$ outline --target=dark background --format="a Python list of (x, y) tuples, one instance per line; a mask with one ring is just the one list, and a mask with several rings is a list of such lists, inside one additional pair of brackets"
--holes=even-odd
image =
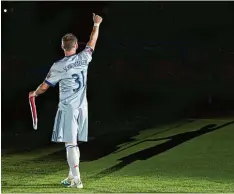
[[(60, 47), (61, 37), (66, 33), (72, 32), (79, 38), (79, 51), (83, 49), (88, 40), (93, 26), (92, 17), (93, 12), (101, 15), (104, 19), (100, 29), (100, 34), (92, 62), (89, 67), (88, 80), (89, 126), (89, 135), (98, 139), (99, 136), (109, 134), (117, 136), (124, 131), (129, 138), (139, 131), (162, 123), (166, 123), (183, 118), (196, 118), (226, 116), (233, 116), (234, 104), (234, 4), (229, 2), (92, 2), (2, 2), (2, 57), (1, 66), (2, 88), (2, 148), (30, 149), (49, 144), (58, 102), (58, 86), (54, 89), (50, 89), (36, 100), (39, 122), (38, 131), (33, 131), (30, 108), (28, 102), (28, 92), (35, 89), (44, 79), (53, 62), (63, 57), (63, 52)], [(128, 133), (132, 128), (135, 133)], [(9, 10), (4, 14), (3, 9)]]

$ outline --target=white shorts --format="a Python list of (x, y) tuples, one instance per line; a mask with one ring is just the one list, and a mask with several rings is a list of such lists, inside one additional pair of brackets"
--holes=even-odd
[(55, 142), (76, 143), (77, 143), (77, 141), (87, 142), (88, 138), (88, 109), (87, 105), (77, 109), (68, 109), (64, 110), (58, 109), (55, 119), (51, 142)]

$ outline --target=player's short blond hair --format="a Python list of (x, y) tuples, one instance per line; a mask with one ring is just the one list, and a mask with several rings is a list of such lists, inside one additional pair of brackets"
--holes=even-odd
[(69, 51), (73, 49), (73, 47), (74, 49), (77, 43), (77, 37), (71, 33), (69, 33), (65, 35), (62, 37), (62, 47), (65, 51)]

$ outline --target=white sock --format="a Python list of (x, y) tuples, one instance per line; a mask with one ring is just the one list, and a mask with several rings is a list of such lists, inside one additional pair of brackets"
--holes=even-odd
[[(75, 182), (77, 183), (80, 181), (81, 181), (79, 168), (80, 166), (79, 167), (80, 161), (80, 151), (78, 146), (76, 146), (76, 151), (78, 158), (79, 164), (78, 162), (78, 167), (77, 167), (79, 174), (78, 172), (78, 177), (74, 177)], [(76, 181), (77, 179), (77, 182)]]
[(69, 168), (69, 174), (68, 175), (69, 179), (73, 179), (74, 177), (72, 173), (71, 168)]
[(77, 184), (80, 180), (79, 162), (80, 155), (79, 150), (79, 148), (77, 146), (77, 144), (66, 143), (67, 157), (67, 159), (70, 169), (69, 175), (72, 175), (74, 179), (74, 180)]
[(69, 179), (73, 179), (74, 177), (72, 173), (72, 171), (69, 164), (68, 159), (68, 151), (66, 150), (67, 161), (69, 166), (69, 170), (68, 177)]

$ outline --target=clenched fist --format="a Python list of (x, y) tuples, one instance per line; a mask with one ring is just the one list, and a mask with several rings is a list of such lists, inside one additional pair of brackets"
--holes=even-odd
[(101, 24), (102, 20), (103, 20), (102, 17), (93, 13), (93, 19), (94, 23), (99, 24)]

